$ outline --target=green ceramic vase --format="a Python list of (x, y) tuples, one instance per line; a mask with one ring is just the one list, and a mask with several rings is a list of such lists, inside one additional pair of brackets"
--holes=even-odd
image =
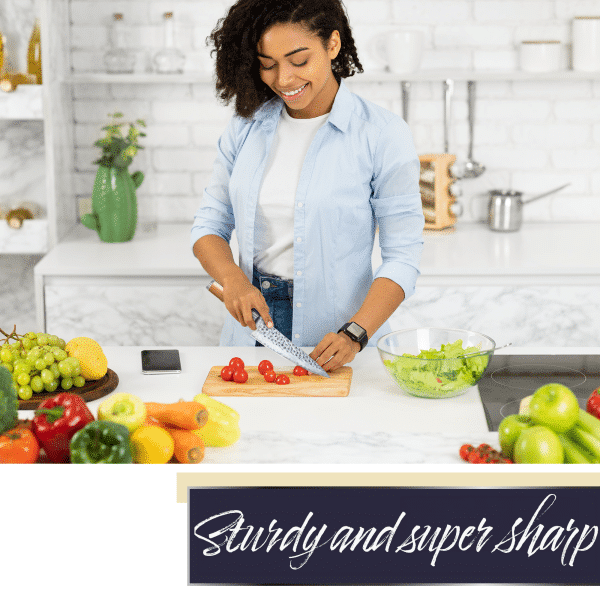
[(93, 187), (92, 198), (92, 212), (82, 216), (81, 221), (83, 225), (98, 232), (100, 239), (105, 242), (123, 242), (131, 240), (134, 236), (137, 224), (137, 205), (136, 190), (142, 183), (144, 176), (140, 171), (130, 174), (127, 169), (118, 169), (114, 167), (99, 166)]

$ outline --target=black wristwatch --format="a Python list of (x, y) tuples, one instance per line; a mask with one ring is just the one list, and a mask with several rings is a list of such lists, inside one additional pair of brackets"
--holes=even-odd
[(343, 332), (352, 340), (360, 344), (360, 352), (367, 345), (368, 341), (368, 337), (365, 329), (360, 326), (354, 322), (348, 322), (337, 332), (339, 333)]

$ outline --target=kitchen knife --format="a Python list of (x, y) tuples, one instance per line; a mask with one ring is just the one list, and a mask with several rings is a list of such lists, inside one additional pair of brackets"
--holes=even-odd
[[(264, 346), (272, 350), (281, 356), (302, 367), (312, 373), (326, 377), (330, 376), (320, 365), (301, 349), (295, 345), (278, 330), (274, 327), (268, 328), (259, 313), (253, 308), (252, 313), (256, 326), (256, 330), (249, 330), (249, 335)], [(223, 302), (223, 289), (221, 285), (214, 280), (206, 287), (210, 292)]]

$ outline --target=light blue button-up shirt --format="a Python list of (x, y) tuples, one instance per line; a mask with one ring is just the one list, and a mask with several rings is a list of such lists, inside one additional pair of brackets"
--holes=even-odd
[[(328, 119), (317, 132), (306, 154), (295, 196), (294, 223), (294, 276), (292, 341), (299, 346), (316, 346), (327, 332), (335, 332), (360, 309), (374, 278), (387, 277), (402, 287), (407, 298), (414, 293), (422, 249), (424, 220), (419, 187), (420, 164), (408, 126), (401, 117), (350, 92), (342, 79)], [(235, 227), (239, 246), (239, 266), (252, 282), (256, 206), (265, 168), (284, 102), (277, 97), (263, 104), (249, 120), (234, 115), (220, 138), (212, 175), (194, 219), (191, 235), (191, 245), (205, 235), (216, 234), (229, 243)], [(220, 345), (243, 346), (256, 344), (247, 329), (228, 314), (221, 336)], [(383, 263), (373, 275), (372, 255), (377, 225)], [(370, 346), (391, 329), (387, 321), (368, 342)]]

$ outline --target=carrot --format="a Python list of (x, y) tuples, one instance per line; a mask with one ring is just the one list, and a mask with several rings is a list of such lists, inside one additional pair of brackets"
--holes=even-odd
[(181, 400), (174, 403), (164, 403), (146, 402), (147, 416), (156, 419), (166, 425), (191, 430), (202, 427), (207, 423), (209, 415), (207, 410), (203, 405), (193, 401), (185, 401)]
[(167, 426), (163, 426), (165, 430), (169, 432), (174, 441), (174, 454), (177, 460), (183, 464), (195, 464), (201, 462), (204, 457), (205, 447), (202, 439), (189, 430), (181, 429)]

